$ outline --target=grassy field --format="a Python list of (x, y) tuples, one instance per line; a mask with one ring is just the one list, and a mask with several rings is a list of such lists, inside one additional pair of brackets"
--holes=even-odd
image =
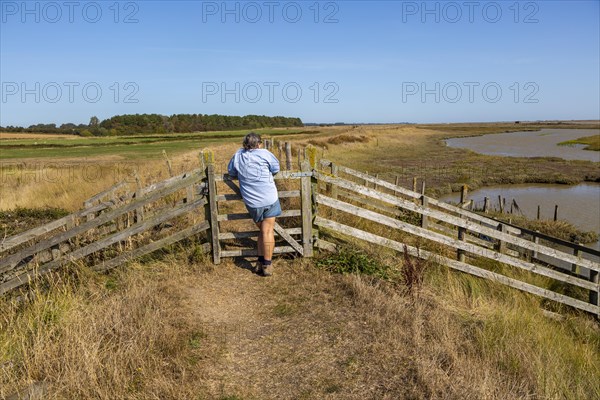
[[(320, 253), (315, 259), (276, 258), (274, 279), (263, 279), (248, 271), (248, 262), (228, 260), (217, 267), (196, 252), (194, 243), (178, 244), (105, 275), (91, 274), (83, 264), (74, 265), (35, 284), (26, 297), (0, 297), (0, 399), (33, 383), (44, 388), (48, 399), (315, 399), (592, 399), (600, 397), (600, 326), (594, 318), (525, 294), (435, 265), (424, 265), (424, 282), (410, 292), (403, 274), (407, 260), (393, 252), (331, 236), (344, 246), (339, 254)], [(441, 193), (467, 183), (472, 187), (500, 182), (574, 182), (600, 179), (599, 167), (590, 162), (492, 157), (444, 146), (444, 137), (502, 132), (512, 125), (497, 125), (479, 127), (467, 126), (378, 126), (307, 128), (307, 132), (283, 132), (279, 139), (293, 142), (294, 151), (308, 143), (319, 145), (321, 154), (336, 162), (393, 180), (397, 174), (405, 186), (411, 185), (413, 175), (426, 180), (429, 193)], [(26, 147), (9, 149), (24, 156), (2, 164), (1, 218), (21, 220), (20, 230), (45, 218), (47, 214), (10, 209), (54, 206), (70, 210), (79, 208), (82, 200), (136, 171), (145, 184), (168, 177), (162, 151), (168, 142), (154, 142), (153, 156), (139, 155), (129, 162), (121, 154), (89, 152), (83, 159), (57, 154), (51, 157), (28, 158)], [(219, 168), (223, 168), (237, 147), (244, 132), (231, 133), (231, 137), (187, 142), (191, 147), (167, 150), (175, 173), (197, 168), (199, 149), (210, 146), (215, 152)], [(375, 224), (367, 228), (383, 236), (385, 229)], [(495, 264), (485, 268), (503, 268)]]
[[(192, 148), (201, 146), (205, 147), (226, 141), (240, 140), (248, 131), (219, 131), (217, 132), (206, 132), (164, 135), (141, 135), (106, 137), (83, 137), (67, 135), (60, 137), (56, 135), (42, 135), (20, 134), (26, 136), (22, 138), (17, 134), (13, 134), (9, 137), (0, 136), (0, 160), (40, 159), (65, 158), (93, 158), (109, 156), (132, 160), (154, 158), (161, 157), (163, 149), (170, 154), (177, 154), (188, 151)], [(284, 135), (291, 135), (303, 133), (305, 129), (260, 129), (255, 131), (266, 137), (274, 137)]]

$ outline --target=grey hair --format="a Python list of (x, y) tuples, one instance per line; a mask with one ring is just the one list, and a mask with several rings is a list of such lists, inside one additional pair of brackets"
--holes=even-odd
[(245, 137), (243, 141), (243, 146), (245, 150), (249, 150), (256, 149), (258, 148), (260, 143), (261, 143), (261, 136), (253, 132), (249, 132)]

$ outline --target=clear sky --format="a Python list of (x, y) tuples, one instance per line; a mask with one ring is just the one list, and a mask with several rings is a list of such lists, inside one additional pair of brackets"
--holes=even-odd
[(122, 113), (191, 113), (237, 115), (253, 114), (298, 116), (305, 122), (437, 122), (560, 119), (600, 119), (600, 1), (568, 1), (426, 2), (396, 1), (241, 1), (237, 2), (175, 1), (0, 1), (1, 101), (0, 125), (28, 125), (36, 123), (87, 123), (93, 114), (102, 119)]

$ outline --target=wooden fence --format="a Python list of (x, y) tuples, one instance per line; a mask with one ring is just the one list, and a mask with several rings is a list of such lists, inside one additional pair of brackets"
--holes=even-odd
[[(274, 177), (279, 189), (283, 212), (275, 227), (278, 242), (274, 253), (292, 253), (305, 257), (313, 256), (314, 248), (333, 249), (334, 245), (324, 240), (320, 231), (339, 238), (350, 237), (403, 252), (405, 244), (398, 238), (407, 235), (420, 240), (421, 248), (406, 246), (411, 256), (433, 261), (459, 271), (493, 281), (598, 315), (600, 252), (495, 220), (483, 215), (438, 200), (379, 178), (324, 160), (317, 162), (315, 148), (309, 147), (298, 153), (299, 171), (284, 170)], [(236, 179), (217, 171), (212, 154), (208, 151), (203, 159), (206, 167), (145, 187), (138, 184), (130, 191), (126, 183), (120, 183), (86, 201), (84, 209), (61, 219), (4, 240), (0, 244), (0, 295), (57, 268), (82, 259), (95, 270), (104, 271), (183, 239), (194, 238), (204, 251), (211, 252), (214, 264), (220, 263), (222, 258), (257, 255), (254, 239), (258, 233), (243, 205)], [(541, 276), (587, 292), (587, 296), (564, 294), (578, 292), (570, 290), (560, 293), (537, 285), (529, 277)], [(477, 266), (483, 258), (505, 265), (504, 274)], [(290, 145), (277, 147), (285, 150), (287, 170), (292, 166)], [(514, 271), (526, 271), (530, 274), (519, 274)], [(272, 141), (267, 147), (275, 150)], [(375, 228), (381, 233), (369, 232)]]
[(87, 262), (93, 269), (101, 271), (115, 267), (130, 259), (138, 257), (206, 230), (210, 227), (202, 215), (192, 218), (188, 215), (205, 205), (207, 199), (198, 195), (204, 174), (200, 169), (118, 196), (117, 191), (126, 185), (118, 184), (86, 201), (84, 209), (53, 222), (3, 240), (0, 246), (0, 294), (26, 284), (32, 279), (75, 261), (92, 256)]

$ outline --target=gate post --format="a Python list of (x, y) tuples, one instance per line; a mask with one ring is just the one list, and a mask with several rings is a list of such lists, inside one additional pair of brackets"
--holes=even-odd
[(312, 243), (316, 243), (319, 237), (319, 232), (318, 227), (314, 223), (314, 218), (317, 214), (317, 201), (318, 187), (319, 183), (314, 175), (314, 172), (317, 170), (318, 161), (317, 158), (317, 151), (316, 147), (312, 145), (308, 145), (305, 149), (305, 152), (308, 163), (308, 168), (313, 172), (313, 174), (310, 178), (311, 206), (311, 225)]
[(220, 264), (220, 259), (221, 251), (219, 239), (218, 209), (217, 206), (217, 195), (215, 177), (214, 158), (214, 154), (211, 150), (203, 151), (204, 157), (204, 161), (206, 164), (206, 173), (208, 188), (208, 194), (209, 200), (205, 214), (210, 224), (211, 248), (212, 248), (213, 260), (214, 264)]
[[(301, 204), (302, 226), (302, 234), (303, 256), (306, 257), (313, 257), (313, 232), (312, 228), (313, 220), (312, 205), (311, 176), (301, 176)], [(301, 165), (301, 172), (311, 172), (309, 161), (303, 161)]]

